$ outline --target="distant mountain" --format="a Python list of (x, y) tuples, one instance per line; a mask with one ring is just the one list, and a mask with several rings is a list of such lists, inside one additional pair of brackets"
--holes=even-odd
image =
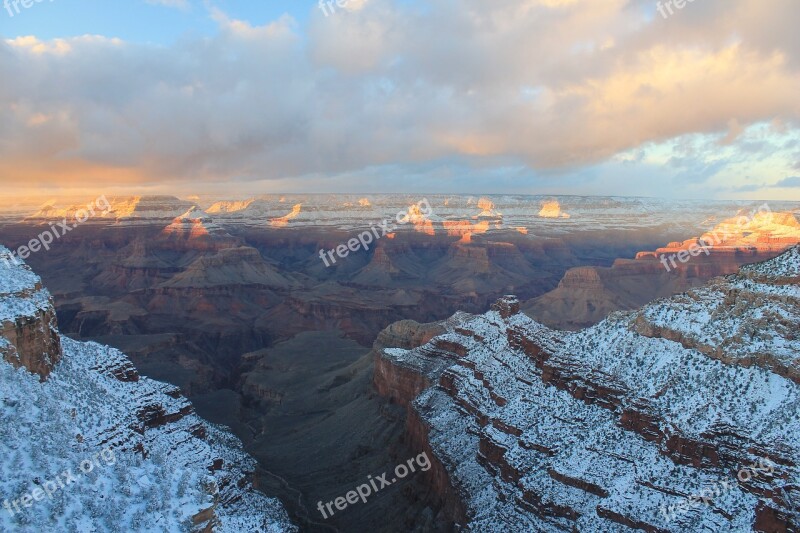
[(176, 275), (160, 286), (165, 287), (193, 287), (200, 288), (234, 286), (258, 286), (278, 288), (290, 288), (291, 282), (282, 276), (260, 256), (256, 249), (248, 247), (222, 249), (216, 255), (199, 258), (187, 266), (186, 270)]
[[(512, 195), (490, 195), (482, 197), (465, 195), (377, 194), (367, 196), (340, 194), (305, 194), (281, 196), (263, 196), (245, 199), (201, 198), (180, 199), (172, 196), (108, 196), (111, 211), (105, 215), (95, 214), (86, 223), (136, 225), (142, 224), (167, 225), (193, 208), (201, 209), (223, 227), (276, 227), (285, 229), (323, 227), (347, 230), (366, 229), (385, 220), (396, 221), (398, 214), (412, 214), (411, 224), (400, 224), (399, 231), (413, 231), (438, 235), (511, 231), (532, 235), (561, 235), (578, 232), (602, 232), (614, 229), (672, 227), (686, 231), (699, 229), (741, 213), (753, 212), (762, 206), (755, 202), (741, 201), (671, 200), (648, 198)], [(26, 222), (51, 221), (72, 216), (87, 204), (70, 199), (64, 203), (51, 199), (23, 217)], [(769, 207), (774, 212), (798, 211), (798, 202), (770, 202)], [(425, 199), (433, 211), (424, 219), (414, 212), (414, 206)]]
[(635, 309), (657, 298), (664, 297), (696, 287), (717, 276), (736, 273), (742, 265), (770, 259), (800, 243), (800, 221), (794, 212), (759, 212), (749, 216), (743, 216), (726, 219), (698, 237), (671, 243), (654, 251), (639, 252), (634, 259), (617, 259), (611, 267), (579, 267), (568, 270), (555, 290), (523, 303), (522, 309), (533, 318), (549, 326), (566, 329), (580, 329), (597, 323), (614, 311)]
[(187, 249), (193, 249), (201, 251), (210, 250), (219, 250), (237, 246), (240, 242), (232, 236), (221, 226), (213, 221), (212, 217), (193, 205), (188, 211), (177, 217), (167, 226), (162, 230), (160, 238), (173, 244), (174, 248)]
[(14, 265), (5, 248), (0, 247), (0, 384), (0, 497), (5, 508), (0, 513), (0, 531), (209, 531), (224, 532), (261, 531), (267, 532), (296, 531), (279, 502), (256, 491), (252, 485), (256, 462), (242, 451), (240, 442), (223, 428), (202, 421), (177, 388), (141, 376), (120, 351), (94, 343), (75, 342), (59, 334), (51, 298), (38, 277), (24, 265)]
[(490, 532), (625, 531), (632, 529), (650, 532), (792, 532), (800, 527), (800, 332), (800, 248), (796, 247), (776, 258), (743, 268), (741, 272), (632, 312), (616, 312), (596, 326), (574, 334), (548, 329), (519, 312), (519, 303), (513, 296), (500, 299), (489, 313), (477, 316), (460, 313), (438, 325), (448, 332), (427, 341), (410, 328), (417, 341), (405, 340), (398, 327), (377, 346), (375, 385), (384, 395), (408, 407), (407, 434), (412, 443), (432, 454), (440, 499), (469, 530)]

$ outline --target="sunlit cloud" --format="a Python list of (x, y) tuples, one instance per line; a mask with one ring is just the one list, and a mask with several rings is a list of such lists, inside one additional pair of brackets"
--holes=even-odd
[[(377, 177), (391, 192), (416, 181), (451, 191), (490, 189), (587, 193), (599, 190), (619, 194), (693, 194), (732, 196), (768, 194), (800, 165), (800, 50), (791, 21), (800, 19), (800, 3), (781, 0), (695, 3), (666, 20), (656, 14), (652, 2), (620, 0), (500, 0), (496, 2), (431, 0), (425, 7), (393, 0), (368, 0), (326, 18), (314, 5), (306, 25), (287, 14), (262, 24), (233, 17), (218, 7), (207, 8), (217, 28), (209, 37), (189, 36), (170, 45), (141, 44), (98, 35), (46, 40), (30, 36), (0, 42), (0, 183), (12, 185), (79, 187), (138, 184), (153, 187), (210, 187), (233, 180), (240, 184), (271, 183), (297, 191), (314, 182), (330, 190), (354, 190)], [(156, 2), (171, 7), (187, 7), (185, 2)], [(625, 175), (627, 182), (609, 178), (609, 174)]]

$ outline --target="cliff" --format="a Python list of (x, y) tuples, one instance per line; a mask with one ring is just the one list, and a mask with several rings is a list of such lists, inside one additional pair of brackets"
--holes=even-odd
[[(386, 328), (378, 337), (373, 347), (375, 362), (373, 383), (378, 393), (391, 402), (399, 404), (406, 409), (405, 433), (412, 449), (424, 451), (431, 460), (431, 469), (428, 477), (433, 498), (432, 504), (441, 509), (452, 523), (462, 524), (467, 522), (466, 510), (461, 494), (451, 481), (451, 476), (446, 467), (440, 462), (430, 444), (429, 436), (430, 424), (423, 420), (412, 407), (412, 402), (424, 391), (435, 384), (435, 379), (447, 365), (449, 349), (459, 349), (452, 345), (429, 342), (436, 336), (450, 331), (464, 318), (460, 314), (450, 320), (436, 323), (422, 324), (408, 320), (398, 322)], [(422, 346), (439, 356), (424, 360), (412, 359), (407, 360), (389, 355), (395, 349), (402, 351), (416, 349)]]
[[(383, 348), (382, 364), (394, 366), (410, 380), (413, 372), (430, 385), (409, 404), (408, 431), (412, 439), (423, 436), (450, 483), (442, 492), (459, 499), (465, 510), (466, 528), (476, 531), (618, 531), (637, 529), (651, 532), (718, 531), (795, 532), (799, 526), (800, 436), (797, 332), (800, 321), (800, 251), (796, 249), (681, 296), (658, 301), (636, 312), (614, 313), (598, 325), (577, 333), (554, 331), (519, 313), (517, 302), (507, 296), (484, 316), (457, 315), (445, 323), (447, 332), (416, 348)], [(390, 383), (381, 384), (387, 390), (403, 389)]]
[(44, 380), (48, 377), (53, 367), (62, 357), (61, 345), (57, 330), (56, 316), (49, 293), (42, 287), (41, 280), (25, 265), (12, 258), (8, 250), (0, 246), (0, 336), (7, 341), (4, 346), (0, 346), (0, 353), (6, 361), (17, 367), (23, 366)]
[[(255, 461), (242, 451), (241, 443), (224, 428), (203, 422), (177, 388), (142, 377), (120, 351), (94, 343), (80, 343), (59, 335), (49, 293), (28, 267), (0, 261), (0, 316), (3, 324), (0, 351), (8, 363), (0, 361), (0, 468), (4, 473), (0, 489), (5, 509), (0, 515), (0, 531), (158, 530), (163, 531), (295, 531), (280, 503), (254, 490)], [(65, 480), (63, 472), (70, 472), (77, 479)], [(8, 252), (0, 247), (0, 258)]]

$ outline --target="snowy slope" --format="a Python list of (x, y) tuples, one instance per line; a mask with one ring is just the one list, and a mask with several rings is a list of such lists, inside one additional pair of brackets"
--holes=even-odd
[[(2, 359), (12, 347), (8, 339), (0, 337), (0, 504), (0, 531), (98, 531), (190, 531), (212, 526), (216, 532), (260, 531), (265, 532), (295, 531), (280, 503), (254, 490), (250, 479), (256, 462), (242, 451), (241, 443), (224, 429), (207, 423), (194, 414), (192, 406), (174, 387), (139, 376), (129, 361), (120, 351), (94, 343), (80, 343), (61, 337), (63, 355), (44, 381), (24, 367), (17, 369)], [(28, 309), (51, 306), (48, 294), (34, 274), (22, 266), (0, 268), (0, 316), (5, 324), (13, 326), (17, 316), (29, 320)], [(30, 324), (32, 334), (45, 324)], [(34, 292), (24, 291), (26, 287), (38, 288)]]
[[(386, 349), (381, 356), (395, 365), (424, 374), (433, 385), (413, 402), (411, 414), (421, 419), (431, 449), (447, 471), (452, 487), (466, 506), (470, 531), (606, 531), (697, 532), (792, 531), (800, 522), (800, 385), (795, 377), (800, 304), (797, 292), (798, 249), (783, 255), (702, 289), (653, 304), (639, 312), (617, 313), (595, 327), (574, 334), (550, 330), (519, 313), (512, 300), (513, 312), (492, 311), (482, 316), (459, 315), (445, 334), (414, 350)], [(706, 490), (707, 503), (694, 502)]]

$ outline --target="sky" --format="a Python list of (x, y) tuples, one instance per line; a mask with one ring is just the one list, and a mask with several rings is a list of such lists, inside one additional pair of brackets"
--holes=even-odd
[(305, 0), (33, 0), (29, 5), (9, 0), (0, 10), (0, 184), (6, 195), (77, 193), (212, 194), (234, 197), (281, 192), (378, 192), (574, 194), (724, 199), (800, 200), (800, 33), (798, 0), (696, 0), (684, 3), (643, 0), (345, 0), (319, 3)]

